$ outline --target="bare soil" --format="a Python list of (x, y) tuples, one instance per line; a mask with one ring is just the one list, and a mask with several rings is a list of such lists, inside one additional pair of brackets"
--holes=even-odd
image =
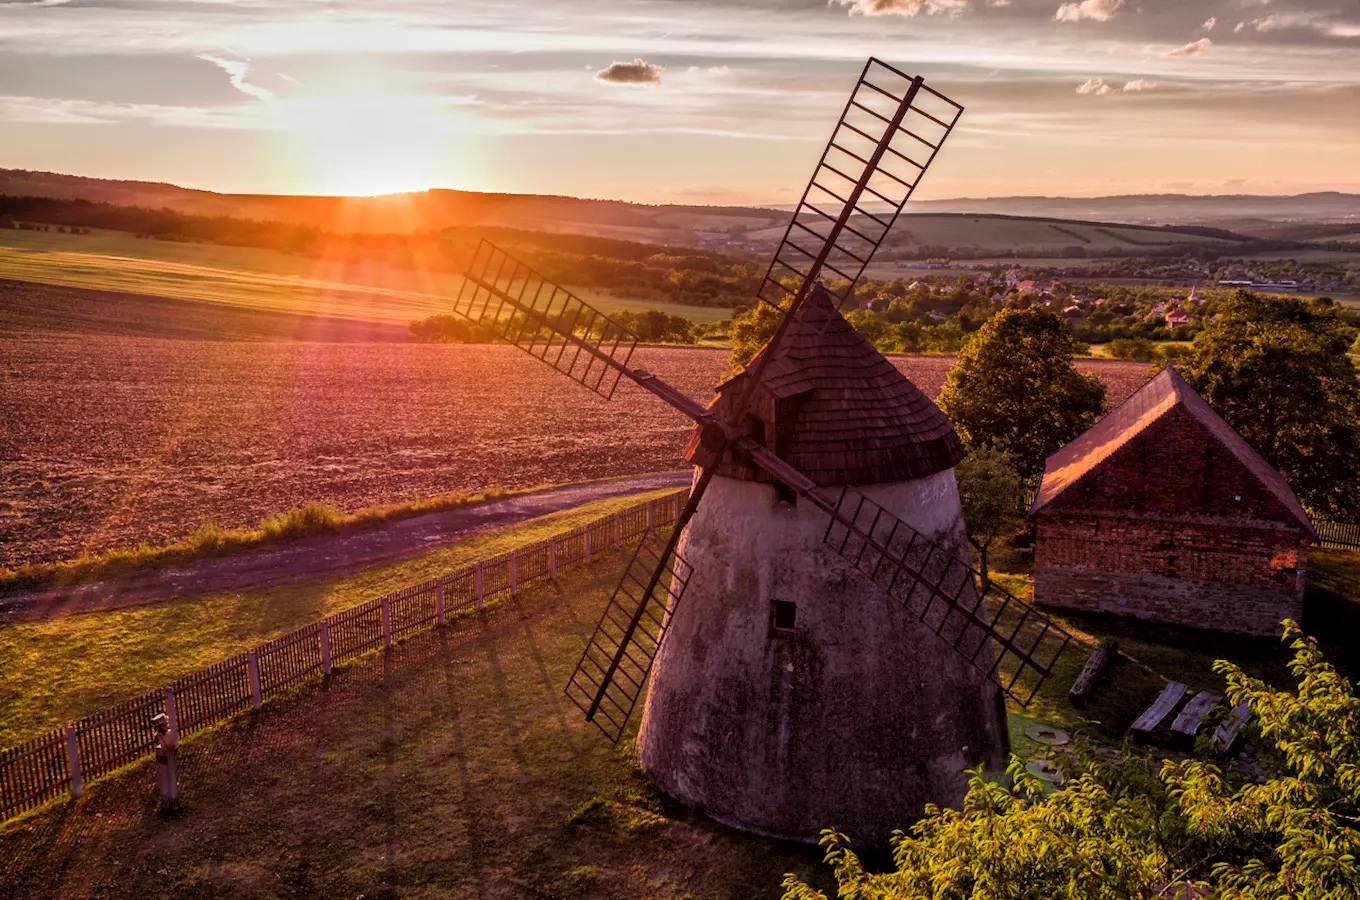
[[(297, 341), (229, 341), (25, 331), (0, 336), (0, 567), (57, 561), (146, 542), (154, 544), (183, 539), (207, 519), (229, 528), (252, 526), (271, 513), (310, 502), (328, 502), (347, 509), (496, 486), (515, 488), (663, 471), (680, 467), (688, 420), (631, 384), (622, 384), (612, 403), (598, 398), (512, 347)], [(643, 348), (633, 360), (704, 403), (726, 367), (726, 350)], [(1107, 382), (1111, 402), (1119, 402), (1141, 383), (1147, 367), (1140, 363), (1092, 361), (1079, 364)], [(937, 395), (954, 360), (950, 357), (894, 357), (894, 363), (931, 397)]]

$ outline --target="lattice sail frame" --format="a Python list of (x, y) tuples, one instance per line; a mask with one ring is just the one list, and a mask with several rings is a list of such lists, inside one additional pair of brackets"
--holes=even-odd
[[(639, 340), (636, 334), (484, 239), (479, 244), (452, 306), (455, 314), (527, 352), (606, 399), (611, 398)], [(574, 342), (566, 337), (568, 333), (585, 339)]]
[[(837, 279), (826, 287), (841, 309), (872, 258), (883, 242), (924, 174), (957, 123), (964, 108), (915, 78), (873, 57), (867, 63), (826, 146), (756, 295), (777, 308), (826, 271)], [(860, 186), (866, 171), (870, 177)]]
[(1072, 635), (1031, 606), (995, 585), (949, 551), (926, 538), (858, 491), (846, 487), (841, 493), (823, 539), (827, 545), (944, 640), (981, 673), (998, 684), (1004, 692), (1024, 708), (1054, 670)]
[(683, 594), (693, 570), (656, 531), (646, 532), (600, 619), (564, 692), (614, 743), (618, 741), (642, 691), (673, 614)]

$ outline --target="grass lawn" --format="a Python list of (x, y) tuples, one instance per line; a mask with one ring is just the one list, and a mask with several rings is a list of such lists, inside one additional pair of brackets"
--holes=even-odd
[[(396, 324), (448, 312), (449, 300), (461, 287), (462, 277), (452, 272), (401, 268), (381, 263), (350, 264), (309, 258), (271, 250), (139, 239), (122, 232), (94, 231), (88, 236), (0, 229), (0, 278), (147, 294), (285, 312), (333, 316)], [(703, 324), (730, 317), (730, 309), (686, 306), (622, 298), (581, 288), (571, 288), (578, 296), (606, 311), (659, 309)]]
[(320, 580), (283, 583), (270, 589), (198, 596), (144, 606), (16, 623), (0, 629), (0, 710), (0, 748), (13, 746), (42, 730), (73, 721), (121, 699), (161, 686), (199, 667), (236, 654), (328, 614), (460, 568), (475, 560), (495, 556), (653, 497), (671, 493), (667, 490), (599, 501), (509, 528), (491, 531), (402, 562)]
[(155, 816), (152, 764), (143, 764), (91, 788), (82, 800), (53, 808), (0, 834), (0, 878), (6, 898), (173, 896), (177, 898), (331, 897), (584, 898), (778, 898), (783, 874), (790, 871), (826, 890), (830, 882), (818, 848), (764, 841), (718, 825), (661, 797), (637, 768), (632, 744), (611, 745), (561, 693), (620, 567), (616, 556), (603, 564), (570, 570), (557, 585), (540, 586), (436, 632), (428, 632), (338, 672), (330, 681), (186, 743), (183, 752), (183, 811), (174, 819)]

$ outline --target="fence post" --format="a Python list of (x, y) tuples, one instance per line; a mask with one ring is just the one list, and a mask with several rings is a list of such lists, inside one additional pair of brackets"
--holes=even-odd
[(651, 532), (654, 527), (654, 501), (648, 501), (646, 505), (646, 532)]
[(677, 523), (680, 517), (681, 508), (680, 495), (679, 491), (672, 496), (672, 524)]
[(621, 512), (616, 512), (614, 519), (615, 528), (614, 529), (615, 540), (614, 542), (616, 550), (622, 548), (623, 532), (622, 516)]
[(320, 623), (319, 638), (323, 675), (331, 675), (333, 668), (329, 627), (327, 620), (323, 619)]
[(388, 595), (383, 595), (381, 602), (381, 618), (384, 642), (384, 649), (390, 649), (393, 645), (390, 604)]
[(585, 528), (584, 539), (585, 557), (585, 561), (588, 566), (591, 562), (592, 550), (591, 541), (592, 527), (588, 524)]
[(517, 550), (512, 550), (510, 556), (508, 566), (509, 572), (510, 592), (512, 597), (517, 594), (518, 584)]
[(167, 685), (164, 694), (164, 700), (167, 719), (167, 733), (176, 745), (179, 740), (178, 721), (175, 692), (172, 685)]
[(77, 733), (74, 725), (67, 725), (65, 729), (65, 738), (68, 766), (70, 778), (70, 791), (72, 798), (80, 798), (83, 794), (83, 780)]
[(259, 711), (262, 707), (262, 695), (257, 653), (252, 649), (247, 655), (249, 682), (253, 708)]
[(482, 610), (484, 601), (483, 580), (483, 567), (481, 563), (478, 563), (475, 568), (474, 578), (475, 582), (476, 603), (478, 610)]
[(557, 545), (556, 536), (549, 538), (548, 547), (548, 554), (549, 576), (551, 580), (555, 581), (557, 577)]
[(436, 609), (437, 625), (442, 626), (446, 625), (445, 602), (445, 585), (442, 580), (436, 583)]

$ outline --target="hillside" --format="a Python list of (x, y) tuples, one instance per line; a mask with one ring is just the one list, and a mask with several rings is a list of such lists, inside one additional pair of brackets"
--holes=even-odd
[[(106, 181), (0, 170), (0, 225), (15, 221), (145, 233), (171, 240), (272, 248), (314, 256), (331, 254), (335, 240), (392, 249), (462, 230), (513, 229), (557, 236), (630, 242), (653, 253), (675, 247), (703, 247), (763, 265), (783, 237), (789, 215), (785, 210), (745, 207), (650, 206), (623, 202), (534, 195), (483, 194), (445, 190), (367, 198), (221, 195), (162, 185)], [(1235, 248), (1251, 239), (1229, 231), (1199, 226), (1155, 226), (990, 214), (934, 213), (912, 206), (880, 252), (879, 261), (929, 258), (1069, 258), (1161, 256)], [(613, 256), (616, 249), (579, 246), (572, 251)]]

